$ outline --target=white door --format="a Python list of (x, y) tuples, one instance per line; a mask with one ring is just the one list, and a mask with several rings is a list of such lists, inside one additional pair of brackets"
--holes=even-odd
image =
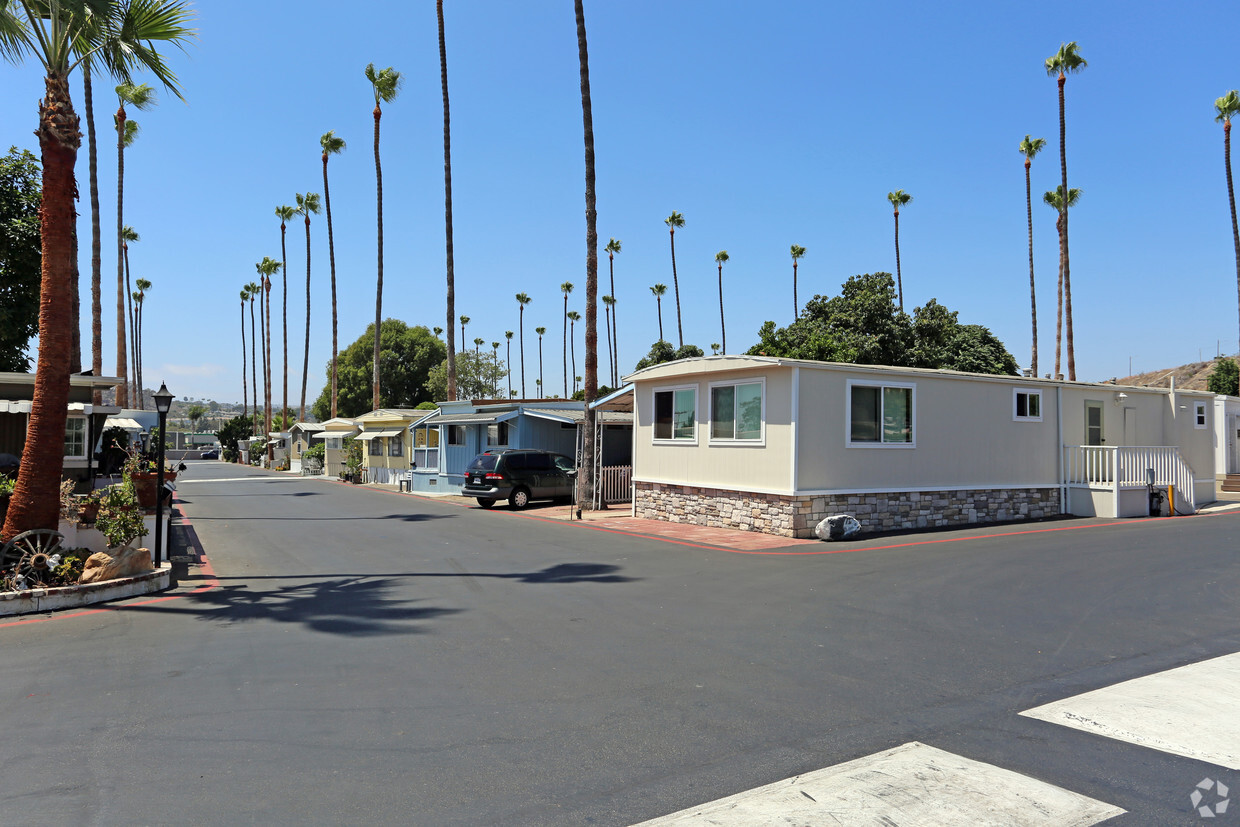
[(1098, 401), (1085, 401), (1085, 444), (1091, 446), (1099, 446), (1104, 444), (1103, 421), (1103, 403)]

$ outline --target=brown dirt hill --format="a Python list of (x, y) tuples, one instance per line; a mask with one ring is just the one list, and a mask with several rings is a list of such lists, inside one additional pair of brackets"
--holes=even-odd
[(1214, 367), (1216, 359), (1202, 362), (1190, 363), (1174, 368), (1163, 369), (1114, 380), (1117, 384), (1137, 386), (1169, 387), (1170, 379), (1174, 375), (1176, 389), (1193, 390), (1207, 390), (1207, 380)]

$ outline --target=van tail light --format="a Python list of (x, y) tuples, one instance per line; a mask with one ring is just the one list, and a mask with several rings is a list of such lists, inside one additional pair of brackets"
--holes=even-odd
[(485, 475), (485, 480), (493, 480), (502, 481), (504, 476), (498, 473), (490, 472)]

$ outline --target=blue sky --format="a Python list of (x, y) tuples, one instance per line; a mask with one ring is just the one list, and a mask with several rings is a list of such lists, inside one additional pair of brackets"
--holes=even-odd
[[(1215, 98), (1240, 85), (1233, 37), (1240, 15), (1235, 4), (1084, 3), (1037, 6), (989, 3), (586, 2), (596, 149), (599, 247), (614, 236), (624, 243), (615, 265), (621, 366), (627, 372), (659, 336), (651, 285), (665, 282), (664, 336), (676, 340), (666, 216), (676, 209), (687, 219), (675, 242), (686, 340), (705, 348), (720, 339), (715, 252), (728, 250), (723, 288), (730, 352), (744, 352), (767, 318), (786, 325), (792, 316), (790, 243), (809, 248), (800, 265), (800, 299), (835, 293), (850, 274), (896, 269), (888, 191), (904, 188), (915, 200), (901, 212), (901, 261), (908, 310), (935, 297), (967, 322), (990, 326), (1025, 368), (1029, 362), (1030, 334), (1024, 170), (1017, 145), (1027, 132), (1049, 142), (1032, 166), (1041, 372), (1053, 366), (1057, 250), (1053, 214), (1038, 197), (1059, 183), (1057, 91), (1042, 62), (1065, 40), (1076, 40), (1090, 67), (1066, 84), (1069, 185), (1085, 190), (1070, 225), (1078, 379), (1101, 380), (1178, 364), (1237, 349), (1237, 291)], [(164, 381), (178, 395), (241, 401), (240, 290), (264, 255), (281, 256), (275, 207), (322, 188), (319, 135), (333, 128), (350, 146), (330, 164), (342, 349), (374, 319), (376, 239), (371, 91), (362, 71), (369, 61), (403, 71), (406, 85), (382, 117), (385, 244), (384, 313), (412, 324), (445, 325), (442, 115), (434, 2), (383, 5), (381, 17), (347, 13), (337, 3), (220, 1), (198, 5), (200, 42), (171, 59), (181, 77), (187, 104), (165, 93), (155, 110), (131, 113), (143, 131), (126, 156), (126, 220), (143, 238), (130, 251), (133, 274), (152, 280), (145, 327), (147, 385)], [(585, 314), (584, 173), (574, 16), (569, 0), (522, 3), (445, 0), (452, 128), (456, 311), (472, 318), (465, 337), (499, 341), (518, 325), (517, 292), (526, 292), (526, 384), (531, 396), (537, 371), (535, 326), (546, 326), (545, 370), (549, 392), (561, 391), (562, 281), (577, 284), (569, 306)], [(104, 249), (104, 373), (114, 372), (115, 178), (114, 96), (97, 84)], [(331, 344), (326, 222), (319, 215), (312, 226), (312, 302), (309, 404), (322, 389)], [(33, 148), (40, 76), (33, 65), (0, 67), (1, 144)], [(288, 233), (290, 403), (297, 404), (304, 332), (305, 234), (298, 221)], [(82, 244), (84, 360), (89, 365), (89, 245)], [(85, 144), (79, 158), (81, 236), (90, 238)]]

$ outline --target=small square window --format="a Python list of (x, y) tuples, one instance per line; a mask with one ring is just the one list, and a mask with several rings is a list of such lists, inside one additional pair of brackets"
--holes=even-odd
[(1041, 391), (1018, 390), (1014, 390), (1014, 411), (1013, 418), (1017, 421), (1042, 421), (1041, 406)]
[(506, 446), (509, 444), (509, 422), (499, 422), (487, 426), (487, 447)]
[(387, 437), (388, 447), (388, 456), (397, 457), (403, 456), (403, 435)]
[(368, 456), (383, 456), (383, 447), (378, 437), (375, 437), (368, 440)]
[(1207, 429), (1207, 411), (1205, 402), (1194, 402), (1195, 420), (1194, 424), (1196, 429)]
[(855, 446), (874, 444), (915, 446), (913, 421), (915, 397), (913, 385), (874, 385), (852, 384), (851, 379), (849, 384), (848, 423), (849, 444)]
[(68, 418), (66, 422), (66, 428), (64, 444), (64, 457), (85, 457), (85, 442), (86, 420), (78, 418)]
[(448, 445), (452, 445), (461, 446), (465, 445), (465, 425), (448, 425)]
[(654, 392), (654, 440), (696, 441), (696, 388), (679, 388)]

